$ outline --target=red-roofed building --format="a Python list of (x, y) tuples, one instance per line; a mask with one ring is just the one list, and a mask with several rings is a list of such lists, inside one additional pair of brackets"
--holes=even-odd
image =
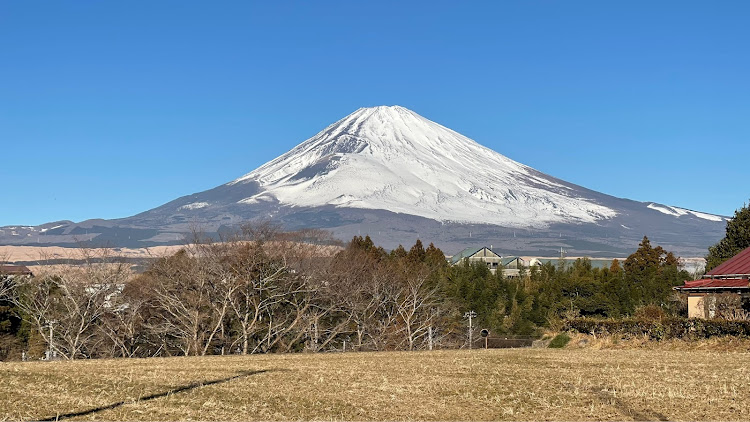
[(743, 307), (747, 307), (750, 303), (750, 247), (738, 254), (707, 273), (702, 280), (686, 281), (683, 286), (679, 286), (674, 289), (688, 294), (688, 317), (709, 318), (714, 317), (715, 305), (715, 294), (722, 293), (732, 293), (740, 295), (742, 299)]
[(750, 270), (750, 247), (745, 249), (730, 259), (726, 261), (709, 272), (706, 275), (710, 277), (717, 277), (744, 276), (745, 280), (749, 278)]

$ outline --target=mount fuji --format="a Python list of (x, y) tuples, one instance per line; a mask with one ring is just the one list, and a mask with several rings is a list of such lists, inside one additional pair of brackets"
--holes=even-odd
[(593, 222), (616, 216), (616, 211), (579, 195), (573, 188), (478, 144), (470, 139), (402, 107), (395, 106), (360, 109), (273, 161), (234, 181), (230, 185), (257, 182), (263, 191), (239, 202), (253, 204), (266, 199), (274, 199), (291, 206), (318, 207), (328, 205), (365, 209), (379, 209), (433, 219), (443, 222), (488, 223), (512, 227), (545, 227), (554, 222)]
[(510, 159), (412, 111), (397, 105), (360, 109), (338, 121), (286, 153), (239, 178), (210, 190), (189, 195), (131, 217), (113, 220), (89, 220), (81, 223), (59, 222), (33, 227), (0, 227), (0, 244), (63, 244), (82, 240), (120, 246), (147, 246), (180, 242), (194, 226), (212, 234), (234, 230), (246, 221), (274, 220), (289, 229), (325, 228), (344, 240), (358, 234), (369, 234), (377, 243), (387, 247), (413, 243), (417, 237), (450, 251), (469, 245), (488, 244), (506, 253), (529, 254), (556, 254), (562, 248), (573, 254), (619, 256), (631, 253), (645, 234), (661, 245), (684, 255), (700, 256), (722, 236), (727, 218), (652, 202), (639, 202), (603, 194), (560, 180)]

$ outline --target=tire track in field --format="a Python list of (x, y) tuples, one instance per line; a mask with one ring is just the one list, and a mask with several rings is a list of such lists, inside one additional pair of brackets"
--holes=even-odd
[(244, 378), (259, 374), (270, 372), (270, 370), (258, 370), (254, 371), (243, 371), (233, 376), (215, 380), (201, 381), (181, 386), (165, 391), (140, 397), (138, 399), (122, 401), (103, 406), (88, 409), (80, 411), (66, 413), (44, 418), (32, 418), (31, 420), (43, 422), (48, 422), (61, 420), (81, 416), (85, 416), (131, 404), (135, 404), (156, 399), (163, 397), (192, 390), (197, 388), (224, 383), (237, 379)]

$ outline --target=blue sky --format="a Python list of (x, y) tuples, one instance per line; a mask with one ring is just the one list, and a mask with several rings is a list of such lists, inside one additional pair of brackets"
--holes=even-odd
[(336, 2), (199, 2), (181, 1), (86, 2), (3, 1), (0, 5), (0, 182), (5, 200), (0, 210), (0, 225), (129, 216), (185, 195), (225, 183), (282, 154), (334, 121), (363, 106), (400, 104), (455, 130), (507, 156), (549, 174), (612, 195), (729, 215), (750, 199), (747, 172), (750, 149), (750, 2), (636, 1)]

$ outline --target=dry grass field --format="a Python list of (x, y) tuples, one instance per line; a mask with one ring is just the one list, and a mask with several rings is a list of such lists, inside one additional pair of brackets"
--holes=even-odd
[[(43, 246), (0, 246), (0, 258), (9, 262), (22, 261), (40, 261), (58, 259), (65, 259), (76, 258), (77, 248), (73, 247)], [(147, 258), (155, 256), (161, 256), (170, 255), (178, 251), (182, 246), (157, 246), (149, 248), (117, 248), (114, 254), (119, 257), (130, 258)], [(99, 256), (103, 254), (102, 249), (92, 249), (94, 255)]]
[(546, 420), (750, 420), (750, 353), (675, 350), (507, 349), (503, 350), (270, 355), (187, 358), (168, 358), (16, 363), (0, 363), (0, 419), (11, 420), (70, 419), (125, 420)]

